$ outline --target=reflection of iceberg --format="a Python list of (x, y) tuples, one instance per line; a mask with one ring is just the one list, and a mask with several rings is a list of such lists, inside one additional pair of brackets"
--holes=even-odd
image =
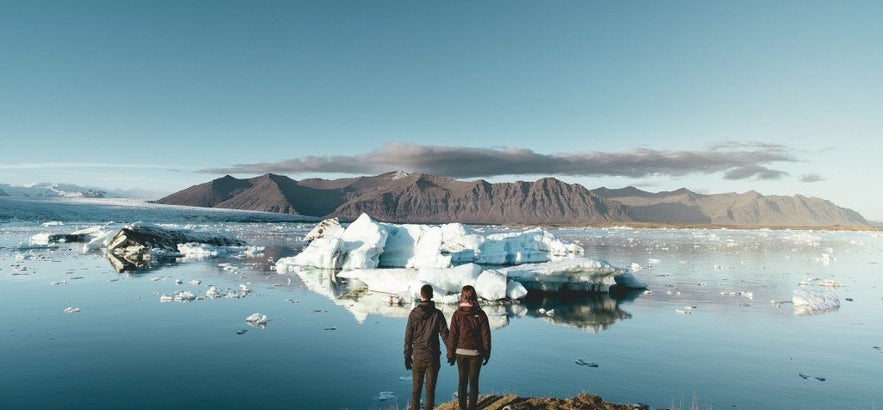
[[(579, 296), (564, 293), (553, 295), (549, 294), (539, 297), (528, 297), (523, 303), (531, 316), (539, 317), (556, 324), (571, 326), (597, 333), (606, 329), (617, 321), (631, 318), (631, 314), (620, 309), (618, 304), (624, 299), (616, 299), (605, 293), (580, 294)], [(625, 296), (625, 300), (636, 298), (637, 292), (633, 292)]]
[[(359, 323), (363, 323), (371, 314), (395, 318), (407, 318), (413, 306), (413, 299), (409, 296), (404, 297), (400, 295), (369, 290), (361, 281), (354, 280), (348, 281), (336, 279), (335, 271), (329, 270), (302, 268), (296, 268), (289, 271), (298, 276), (309, 290), (326, 297), (350, 312)], [(526, 313), (525, 309), (518, 304), (508, 303), (498, 303), (482, 306), (488, 316), (491, 328), (496, 329), (507, 325), (510, 316), (521, 316)], [(437, 307), (445, 313), (449, 320), (457, 305), (443, 303), (442, 298), (438, 295), (434, 298)], [(416, 272), (415, 270), (395, 269), (403, 274), (407, 271)]]
[(793, 291), (792, 299), (794, 306), (794, 315), (809, 315), (825, 313), (838, 310), (840, 306), (839, 300), (835, 294), (827, 291), (817, 291), (804, 288), (798, 288)]

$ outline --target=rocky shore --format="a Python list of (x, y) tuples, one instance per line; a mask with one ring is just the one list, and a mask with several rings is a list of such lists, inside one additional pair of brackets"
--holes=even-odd
[[(484, 395), (479, 398), (478, 409), (493, 410), (621, 410), (650, 409), (644, 404), (615, 404), (604, 401), (600, 396), (583, 393), (574, 397), (565, 399), (538, 397), (520, 397), (513, 395), (500, 396), (496, 395)], [(458, 410), (459, 408), (456, 400), (444, 403), (437, 407), (438, 410)]]

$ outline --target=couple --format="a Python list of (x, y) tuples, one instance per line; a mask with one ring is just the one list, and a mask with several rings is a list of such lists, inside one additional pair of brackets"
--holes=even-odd
[[(450, 365), (457, 363), (459, 376), (458, 391), (459, 409), (475, 409), (477, 405), (479, 375), (481, 366), (487, 364), (490, 357), (491, 345), (491, 336), (487, 315), (479, 306), (475, 289), (468, 285), (462, 288), (458, 309), (453, 314), (449, 332), (444, 315), (436, 308), (432, 300), (433, 290), (430, 285), (424, 285), (420, 291), (421, 303), (410, 312), (406, 328), (404, 348), (405, 366), (409, 370), (413, 369), (413, 381), (411, 399), (411, 409), (416, 410), (419, 406), (422, 387), (425, 377), (426, 393), (425, 409), (434, 408), (435, 387), (440, 367), (440, 351), (439, 335), (444, 340), (447, 351), (447, 360)], [(467, 382), (469, 388), (467, 408)]]

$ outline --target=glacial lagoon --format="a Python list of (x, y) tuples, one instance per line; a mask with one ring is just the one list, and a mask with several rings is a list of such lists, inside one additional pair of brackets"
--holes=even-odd
[[(0, 215), (0, 408), (172, 408), (406, 408), (411, 377), (402, 364), (403, 330), (410, 303), (334, 281), (328, 273), (277, 274), (273, 262), (298, 253), (314, 223), (156, 207), (138, 209), (79, 204), (68, 209), (23, 207)], [(583, 246), (586, 255), (629, 269), (650, 289), (621, 295), (534, 295), (520, 302), (484, 306), (494, 322), (492, 359), (482, 372), (481, 393), (567, 397), (587, 391), (617, 403), (644, 403), (652, 407), (753, 408), (879, 408), (883, 401), (883, 343), (883, 237), (877, 232), (697, 229), (547, 228), (560, 238)], [(50, 248), (20, 246), (35, 234), (68, 232), (100, 224), (134, 222), (137, 218), (168, 227), (228, 233), (264, 249), (255, 255), (236, 254), (157, 263), (145, 269), (119, 273), (100, 252), (82, 252), (82, 244), (60, 244)], [(796, 288), (816, 289), (836, 294), (840, 307), (816, 312), (797, 311), (790, 302)], [(436, 397), (448, 401), (456, 389), (456, 371), (447, 365), (442, 368)], [(200, 297), (186, 302), (160, 300), (185, 291)], [(252, 326), (244, 320), (255, 312), (268, 317), (265, 325)], [(215, 299), (204, 296), (211, 285), (225, 293)], [(499, 232), (513, 228), (481, 227)]]

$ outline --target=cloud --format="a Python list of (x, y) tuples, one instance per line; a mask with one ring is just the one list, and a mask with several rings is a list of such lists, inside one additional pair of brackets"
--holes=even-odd
[(512, 175), (615, 176), (637, 178), (652, 176), (680, 176), (724, 172), (727, 179), (778, 179), (788, 174), (783, 171), (772, 169), (768, 165), (780, 162), (795, 162), (787, 147), (775, 144), (753, 143), (722, 143), (703, 150), (688, 150), (674, 151), (639, 148), (616, 152), (584, 152), (545, 154), (522, 148), (486, 148), (438, 146), (403, 143), (389, 143), (374, 151), (357, 155), (312, 156), (269, 163), (239, 164), (225, 168), (202, 169), (198, 172), (217, 174), (258, 174), (271, 173), (290, 174), (313, 173), (375, 174), (396, 170), (412, 171), (457, 178), (486, 177)]
[(820, 175), (816, 174), (802, 174), (804, 175), (800, 175), (799, 180), (801, 182), (809, 183), (816, 182), (824, 181), (826, 179)]

